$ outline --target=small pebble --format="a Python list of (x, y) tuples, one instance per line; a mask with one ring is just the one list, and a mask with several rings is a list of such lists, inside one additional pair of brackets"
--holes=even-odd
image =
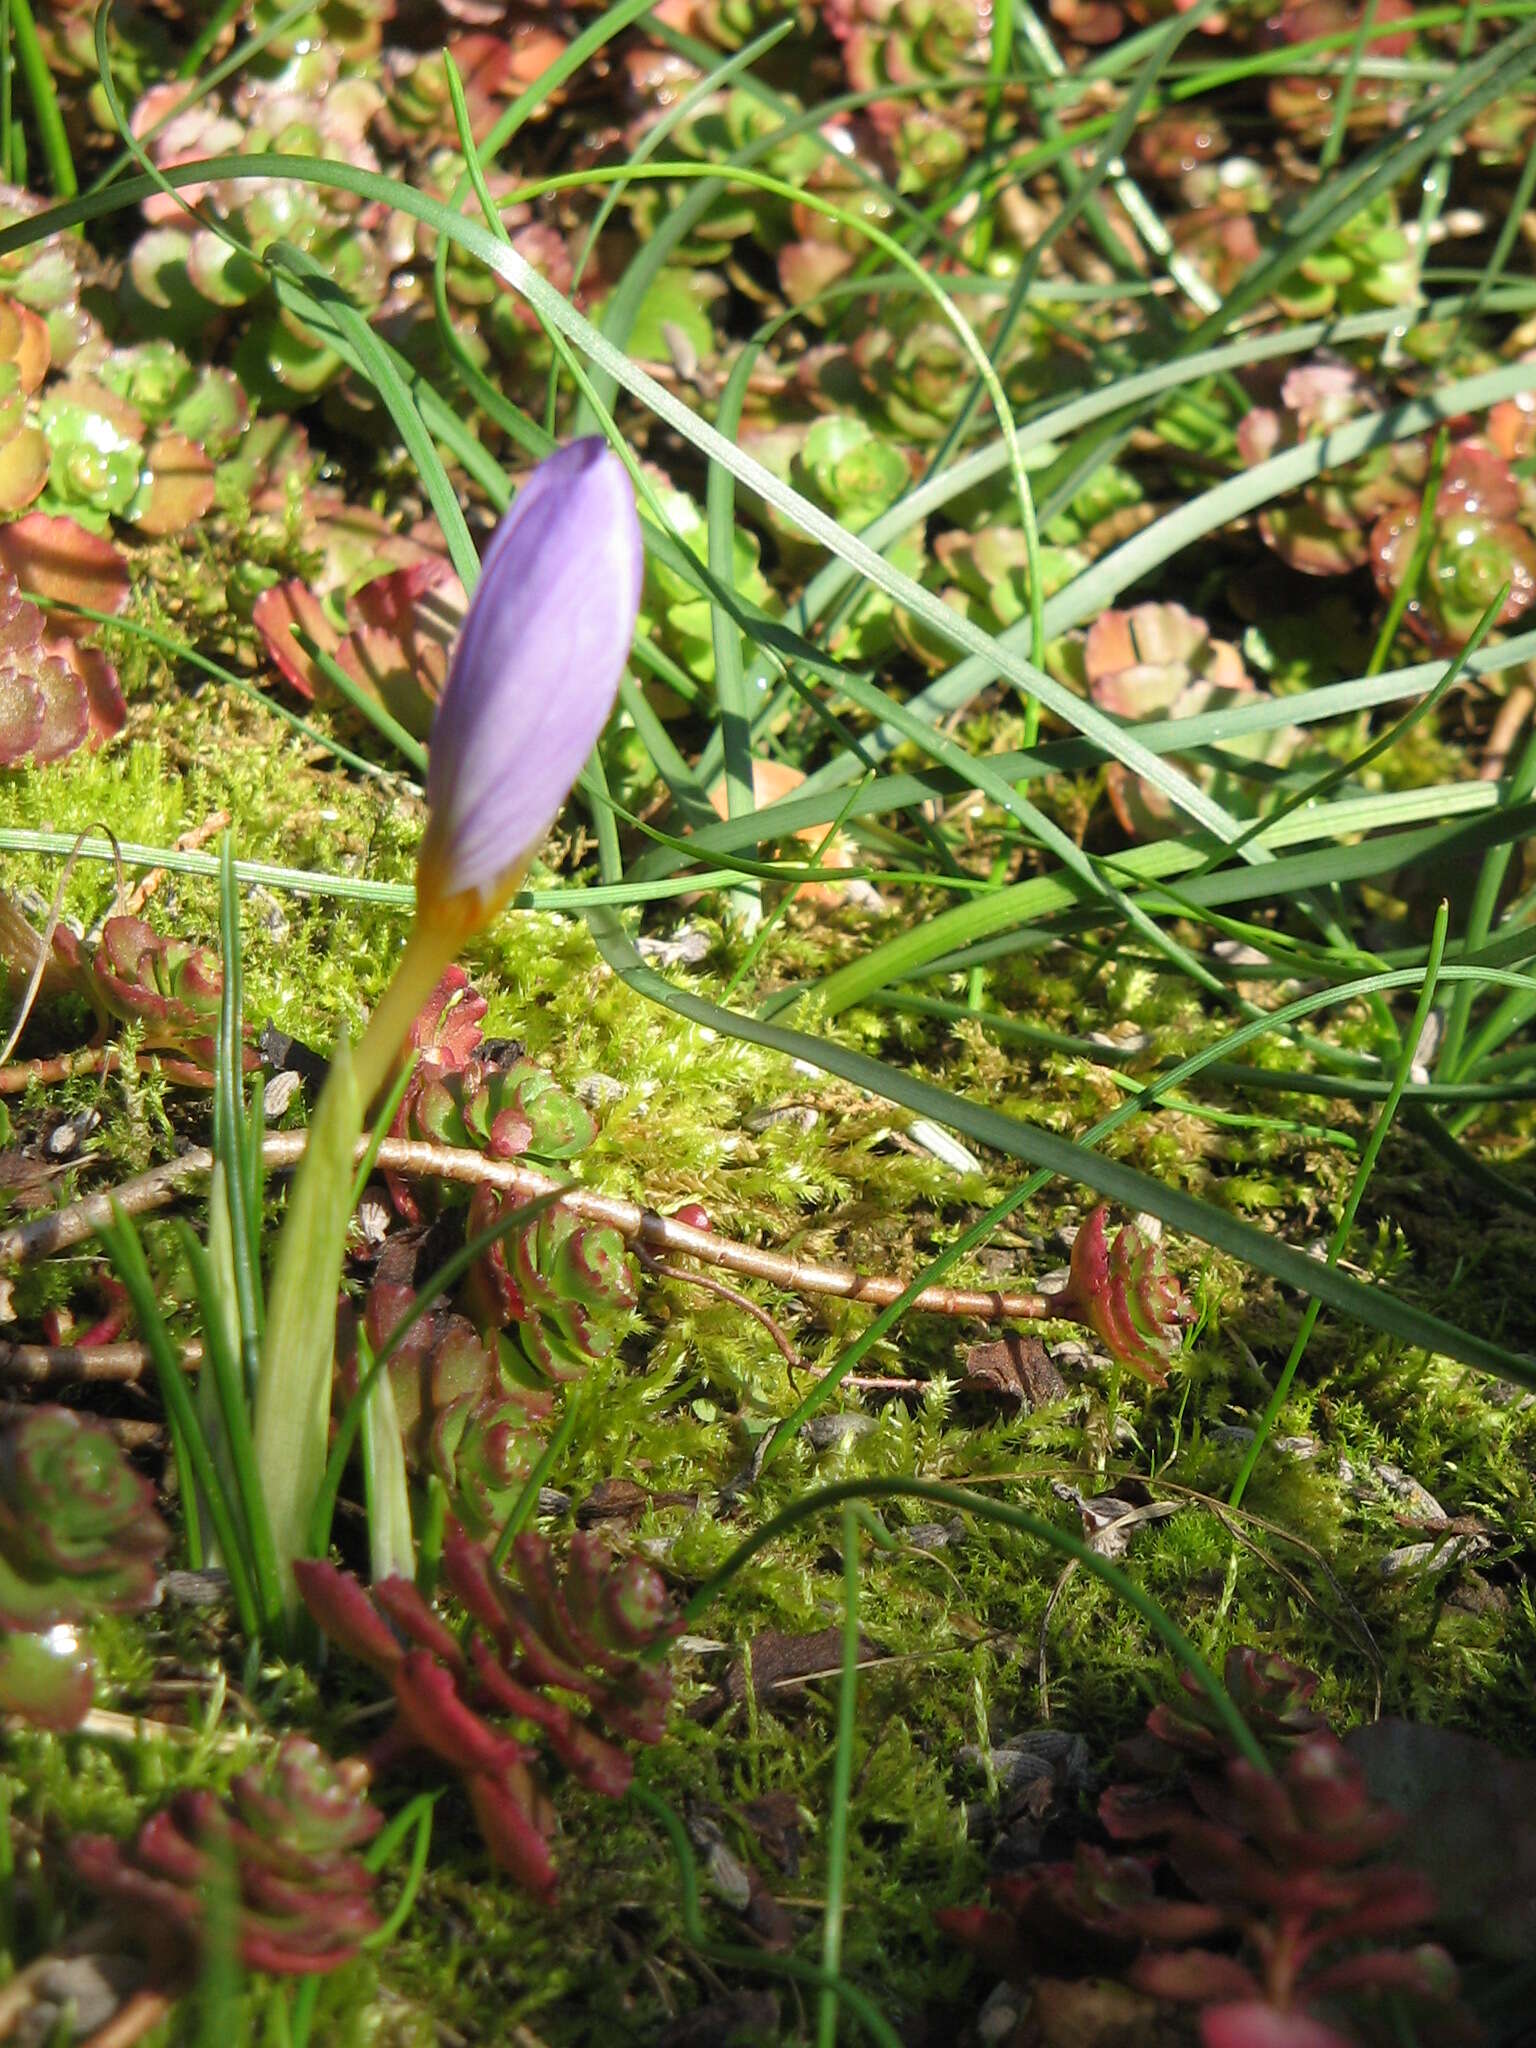
[(117, 2012), (125, 1997), (141, 1983), (143, 1974), (140, 1964), (128, 1957), (83, 1955), (59, 1959), (46, 1967), (36, 1981), (32, 2002), (23, 2012), (12, 2037), (20, 2048), (39, 2048), (58, 2039), (81, 2039), (99, 2032)]
[(1485, 1553), (1490, 1547), (1486, 1538), (1468, 1535), (1436, 1541), (1426, 1541), (1399, 1547), (1382, 1558), (1378, 1566), (1380, 1576), (1387, 1579), (1416, 1574), (1428, 1570), (1445, 1571), (1471, 1557)]
[(268, 1121), (276, 1121), (284, 1115), (303, 1087), (303, 1077), (297, 1070), (285, 1070), (274, 1074), (267, 1082), (263, 1090), (263, 1110)]
[(814, 1129), (819, 1120), (819, 1113), (811, 1104), (787, 1103), (762, 1107), (749, 1112), (743, 1119), (744, 1126), (749, 1132), (762, 1133), (776, 1126), (787, 1125), (806, 1133)]
[(1376, 1462), (1372, 1467), (1375, 1476), (1404, 1513), (1414, 1520), (1434, 1524), (1443, 1523), (1449, 1519), (1445, 1510), (1430, 1492), (1409, 1474), (1388, 1463)]
[(383, 1244), (390, 1230), (394, 1214), (392, 1206), (378, 1190), (371, 1188), (365, 1192), (356, 1212), (356, 1223), (366, 1246), (373, 1247)]
[(873, 1432), (879, 1426), (876, 1418), (855, 1411), (815, 1416), (803, 1426), (800, 1433), (818, 1451), (847, 1448), (861, 1438)]
[(209, 1607), (219, 1605), (229, 1597), (229, 1583), (228, 1573), (221, 1569), (173, 1570), (164, 1574), (158, 1582), (158, 1590), (162, 1598), (172, 1603), (196, 1607)]
[(635, 942), (636, 951), (649, 963), (665, 967), (697, 964), (706, 958), (711, 950), (713, 941), (709, 933), (702, 928), (686, 926), (668, 937), (640, 937)]
[(578, 1078), (573, 1085), (573, 1091), (587, 1108), (598, 1109), (606, 1107), (625, 1093), (624, 1085), (614, 1078), (603, 1073), (592, 1073)]
[[(1053, 1782), (1055, 1774), (1050, 1763), (1041, 1757), (1010, 1748), (994, 1748), (986, 1752), (992, 1774), (1001, 1792), (1012, 1793), (1031, 1783), (1042, 1780)], [(982, 1750), (975, 1745), (963, 1745), (958, 1752), (959, 1763), (980, 1772), (986, 1767)]]
[(93, 1109), (86, 1109), (60, 1123), (48, 1134), (43, 1149), (49, 1158), (58, 1160), (73, 1157), (83, 1140), (100, 1122), (99, 1113)]

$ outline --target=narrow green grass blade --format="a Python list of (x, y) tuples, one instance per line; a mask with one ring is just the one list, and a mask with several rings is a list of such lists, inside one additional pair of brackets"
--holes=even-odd
[[(804, 1061), (1005, 1155), (1086, 1185), (1129, 1210), (1154, 1213), (1169, 1227), (1217, 1247), (1286, 1285), (1409, 1345), (1443, 1354), (1536, 1389), (1536, 1362), (1442, 1320), (1382, 1288), (1364, 1284), (1212, 1206), (1066, 1138), (971, 1101), (828, 1040), (761, 1021), (676, 988), (644, 964), (607, 912), (592, 917), (593, 936), (609, 965), (637, 993), (718, 1032)], [(1352, 986), (1360, 994), (1418, 983), (1418, 975), (1408, 972), (1368, 978)]]
[[(1350, 1192), (1328, 1248), (1327, 1265), (1335, 1268), (1353, 1227), (1368, 1182), (1407, 1085), (1421, 1036), (1432, 1007), (1448, 929), (1448, 906), (1443, 900), (1437, 913), (1423, 985), (1392, 1082), (1355, 1173)], [(1320, 1312), (1321, 1304), (1315, 1294), (1307, 1305), (1292, 1347), (1242, 1462), (1228, 1500), (1232, 1509), (1239, 1507), (1265, 1445), (1281, 1413)]]
[(242, 1631), (251, 1642), (260, 1635), (260, 1613), (246, 1568), (237, 1526), (196, 1413), (178, 1352), (165, 1325), (145, 1255), (133, 1222), (114, 1204), (114, 1222), (98, 1234), (132, 1303), (138, 1328), (149, 1351), (167, 1418), (187, 1459), (196, 1488), (186, 1498), (193, 1503), (199, 1494), (206, 1502), (230, 1579), (231, 1592)]
[[(413, 1580), (416, 1569), (410, 1498), (401, 1427), (390, 1374), (386, 1371), (373, 1375), (364, 1401), (361, 1445), (369, 1539), (370, 1577), (375, 1584), (394, 1576)], [(358, 1333), (358, 1361), (360, 1374), (366, 1373), (371, 1358), (365, 1335)]]
[[(828, 1980), (840, 1974), (858, 1689), (859, 1637), (859, 1523), (854, 1503), (845, 1503), (842, 1519), (843, 1577), (843, 1625), (832, 1780), (828, 1812), (826, 1894), (823, 1918), (822, 1969)], [(836, 2048), (839, 2001), (829, 1982), (819, 1996), (817, 2019), (817, 2048)]]
[(37, 32), (30, 0), (10, 0), (11, 37), (16, 68), (26, 85), (48, 176), (55, 194), (66, 200), (78, 192), (79, 184), (54, 83)]

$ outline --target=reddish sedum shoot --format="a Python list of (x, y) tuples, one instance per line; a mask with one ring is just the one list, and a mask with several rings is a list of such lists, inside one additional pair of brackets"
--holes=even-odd
[(586, 1790), (617, 1798), (629, 1787), (633, 1764), (618, 1742), (656, 1743), (663, 1733), (672, 1683), (665, 1667), (639, 1654), (677, 1632), (660, 1574), (640, 1559), (615, 1560), (598, 1538), (580, 1533), (572, 1542), (562, 1574), (544, 1537), (526, 1531), (513, 1546), (514, 1577), (505, 1577), (463, 1530), (453, 1529), (443, 1547), (444, 1580), (471, 1617), (471, 1630), (463, 1645), (405, 1578), (388, 1578), (367, 1593), (354, 1577), (320, 1561), (301, 1561), (296, 1568), (303, 1599), (324, 1635), (386, 1679), (394, 1693), (398, 1716), (372, 1756), (376, 1769), (408, 1752), (426, 1752), (459, 1774), (492, 1859), (538, 1897), (552, 1898), (557, 1876), (549, 1841), (554, 1816), (537, 1767), (539, 1749), (547, 1750)]
[(1192, 1319), (1192, 1308), (1159, 1247), (1134, 1222), (1123, 1226), (1111, 1245), (1107, 1233), (1107, 1208), (1101, 1204), (1093, 1210), (1073, 1240), (1068, 1286), (1050, 1299), (1052, 1313), (1083, 1323), (1093, 1332), (1117, 1364), (1130, 1368), (1153, 1384), (1162, 1384), (1169, 1365), (1182, 1347), (1184, 1326)]
[(374, 1875), (356, 1852), (377, 1832), (383, 1816), (362, 1796), (360, 1768), (335, 1765), (309, 1740), (290, 1735), (266, 1764), (239, 1774), (225, 1803), (208, 1790), (190, 1790), (146, 1821), (130, 1844), (90, 1835), (75, 1840), (70, 1855), (77, 1875), (114, 1905), (165, 1968), (183, 1975), (196, 1961), (210, 1893), (216, 1893), (221, 1863), (232, 1868), (237, 1894), (237, 1942), (243, 1965), (274, 1975), (328, 1974), (353, 1958), (378, 1923), (371, 1903)]

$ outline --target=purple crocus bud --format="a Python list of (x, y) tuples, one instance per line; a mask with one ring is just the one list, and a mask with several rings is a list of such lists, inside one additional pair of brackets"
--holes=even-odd
[(463, 625), (431, 735), (427, 793), (430, 813), (417, 873), (417, 921), (463, 940), (488, 923), (518, 885), (607, 721), (633, 637), (642, 579), (642, 542), (632, 489), (625, 467), (598, 436), (565, 446), (541, 463), (525, 483), (493, 539)]

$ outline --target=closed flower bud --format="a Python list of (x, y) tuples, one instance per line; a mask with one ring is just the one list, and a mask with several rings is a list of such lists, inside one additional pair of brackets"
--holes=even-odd
[(640, 595), (643, 550), (632, 490), (622, 463), (597, 436), (572, 443), (545, 460), (524, 485), (491, 544), (459, 638), (431, 736), (428, 788), (429, 820), (417, 870), (418, 918), (467, 936), (487, 923), (518, 885), (609, 717), (632, 640)]

